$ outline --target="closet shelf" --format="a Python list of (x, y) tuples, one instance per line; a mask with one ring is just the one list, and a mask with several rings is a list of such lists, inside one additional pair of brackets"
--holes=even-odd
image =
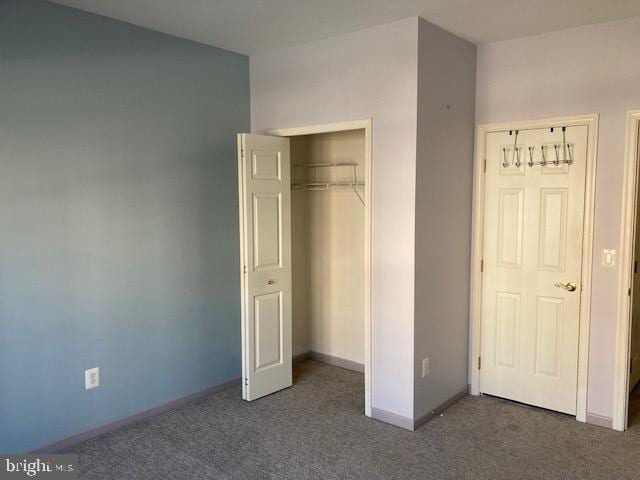
[(364, 182), (359, 182), (357, 179), (357, 168), (359, 164), (355, 162), (339, 162), (329, 163), (320, 162), (316, 163), (309, 163), (296, 165), (294, 166), (315, 168), (316, 167), (351, 167), (353, 170), (353, 181), (316, 182), (295, 183), (290, 186), (294, 190), (304, 190), (327, 191), (333, 187), (346, 188), (351, 188), (363, 206), (365, 204), (364, 200), (358, 190), (359, 187), (364, 187)]
[(364, 187), (364, 182), (312, 182), (308, 183), (300, 183), (291, 185), (292, 189), (300, 190), (305, 189), (328, 189), (332, 187)]

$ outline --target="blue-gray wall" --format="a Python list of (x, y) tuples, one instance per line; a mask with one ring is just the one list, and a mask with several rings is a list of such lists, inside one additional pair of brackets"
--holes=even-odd
[[(0, 0), (0, 452), (23, 451), (136, 412), (240, 375), (239, 285), (235, 132), (249, 130), (249, 58), (42, 1)], [(84, 369), (98, 366), (101, 372), (101, 387), (84, 391)]]

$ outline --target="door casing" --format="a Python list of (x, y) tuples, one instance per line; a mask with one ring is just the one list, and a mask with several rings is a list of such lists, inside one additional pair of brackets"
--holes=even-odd
[[(372, 370), (373, 354), (372, 350), (371, 299), (371, 236), (372, 160), (372, 133), (373, 123), (371, 118), (367, 119), (325, 124), (273, 129), (253, 133), (285, 137), (326, 133), (355, 130), (364, 130), (365, 134), (364, 170), (365, 174), (364, 198), (365, 202), (364, 229), (364, 308), (364, 366), (365, 388), (365, 415), (371, 418), (372, 390)], [(241, 311), (241, 321), (243, 326), (246, 322), (244, 307)], [(243, 332), (242, 353), (244, 358), (245, 341)], [(243, 299), (245, 294), (243, 289), (241, 293)]]
[(479, 360), (481, 353), (482, 280), (481, 263), (483, 256), (483, 248), (485, 175), (484, 170), (485, 159), (485, 142), (486, 134), (492, 132), (584, 125), (588, 128), (584, 223), (584, 235), (582, 249), (581, 299), (579, 336), (576, 420), (586, 423), (586, 417), (589, 339), (593, 245), (593, 234), (598, 118), (597, 114), (590, 115), (479, 125), (476, 131), (476, 148), (474, 166), (474, 184), (473, 203), (470, 302), (470, 344), (469, 369), (470, 393), (475, 396), (481, 393)]
[(640, 153), (640, 110), (627, 112), (625, 151), (625, 163), (623, 185), (620, 255), (618, 302), (618, 314), (616, 332), (616, 344), (613, 398), (614, 402), (613, 417), (613, 429), (621, 431), (626, 430), (628, 418), (630, 343), (632, 304), (629, 294), (633, 287), (634, 237), (640, 233), (640, 225), (636, 225), (636, 203), (638, 184), (640, 180), (640, 161), (638, 157)]

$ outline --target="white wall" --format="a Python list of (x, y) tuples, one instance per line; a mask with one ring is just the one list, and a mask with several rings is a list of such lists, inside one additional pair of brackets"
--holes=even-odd
[(372, 406), (409, 418), (413, 418), (413, 375), (415, 172), (417, 82), (417, 49), (418, 19), (412, 18), (320, 41), (252, 57), (250, 61), (252, 131), (260, 131), (271, 128), (327, 123), (373, 117), (372, 199)]
[(640, 108), (640, 18), (589, 26), (532, 37), (480, 46), (478, 50), (476, 119), (478, 123), (510, 121), (568, 115), (600, 113), (600, 123), (596, 192), (593, 285), (588, 395), (588, 413), (611, 417), (613, 410), (613, 392), (617, 281), (618, 269), (600, 267), (600, 253), (603, 248), (619, 249), (620, 239), (622, 175), (623, 171), (625, 114), (627, 110)]
[[(415, 366), (415, 418), (419, 419), (465, 389), (468, 384), (468, 364), (469, 272), (471, 227), (475, 92), (476, 46), (420, 19), (419, 30), (417, 173), (416, 177)], [(421, 360), (426, 357), (430, 358), (430, 374), (423, 379), (421, 375)]]

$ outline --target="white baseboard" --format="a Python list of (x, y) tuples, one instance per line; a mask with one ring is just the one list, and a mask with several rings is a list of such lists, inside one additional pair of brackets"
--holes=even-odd
[(364, 364), (349, 360), (330, 355), (312, 351), (310, 351), (310, 357), (315, 360), (332, 365), (337, 367), (364, 373)]
[(364, 373), (364, 364), (334, 356), (314, 351), (307, 351), (293, 356), (292, 359), (293, 364), (295, 364), (308, 359), (312, 359), (324, 363), (341, 368)]
[(371, 418), (386, 423), (411, 431), (415, 430), (414, 429), (414, 420), (411, 418), (405, 417), (397, 414), (373, 407), (372, 406), (371, 413)]
[(586, 413), (586, 423), (611, 429), (613, 429), (613, 419), (610, 417), (603, 416), (596, 414), (590, 413)]

